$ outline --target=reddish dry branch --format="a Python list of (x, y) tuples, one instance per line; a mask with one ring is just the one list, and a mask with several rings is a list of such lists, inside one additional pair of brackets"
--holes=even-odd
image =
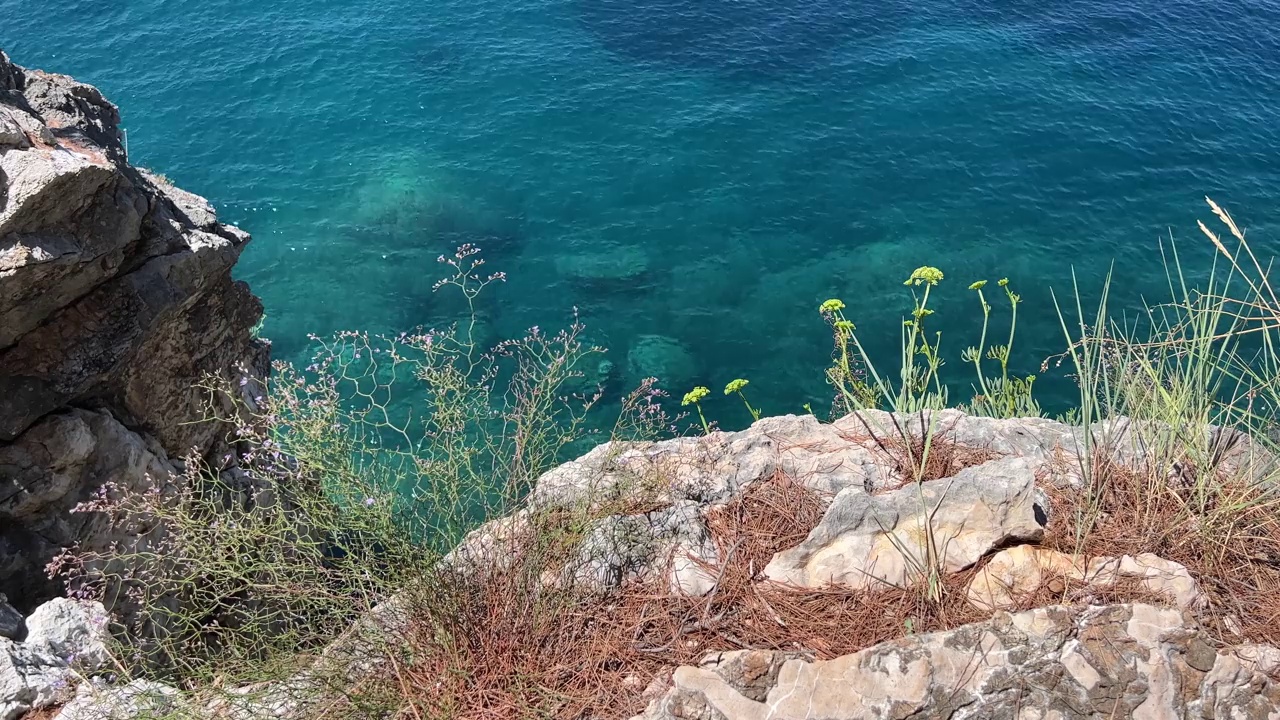
[[(781, 473), (749, 487), (739, 499), (706, 513), (720, 561), (705, 568), (717, 582), (705, 597), (672, 596), (664, 582), (633, 582), (610, 594), (586, 593), (541, 583), (549, 558), (520, 550), (504, 572), (457, 579), (443, 596), (424, 597), (403, 651), (407, 659), (393, 685), (403, 689), (401, 717), (406, 719), (627, 718), (643, 710), (675, 666), (696, 663), (710, 651), (752, 648), (792, 651), (818, 659), (833, 658), (909, 634), (945, 630), (990, 617), (966, 602), (966, 586), (981, 566), (945, 577), (941, 601), (930, 601), (920, 589), (883, 587), (856, 591), (838, 587), (810, 590), (784, 588), (762, 581), (759, 575), (774, 553), (800, 543), (821, 518), (828, 501)], [(1275, 521), (1244, 510), (1215, 535), (1193, 525), (1201, 515), (1188, 511), (1188, 499), (1146, 470), (1120, 467), (1095, 457), (1095, 503), (1087, 508), (1080, 494), (1059, 491), (1045, 483), (1056, 508), (1043, 545), (1064, 552), (1081, 551), (1087, 556), (1153, 552), (1187, 566), (1213, 601), (1207, 620), (1225, 639), (1231, 626), (1252, 641), (1280, 642), (1280, 538)], [(1019, 600), (1023, 609), (1058, 603), (1167, 602), (1128, 580), (1100, 590), (1061, 580)], [(989, 459), (991, 453), (934, 441), (930, 472), (953, 474), (956, 468)], [(1236, 502), (1260, 492), (1224, 479), (1219, 501)], [(553, 544), (550, 554), (559, 562), (568, 556)]]

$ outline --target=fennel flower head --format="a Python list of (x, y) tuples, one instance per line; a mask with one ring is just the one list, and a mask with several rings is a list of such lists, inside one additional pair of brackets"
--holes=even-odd
[(917, 286), (923, 284), (935, 286), (942, 280), (944, 276), (942, 271), (935, 267), (929, 266), (922, 266), (913, 271), (909, 278), (904, 283), (904, 285), (911, 286)]
[(840, 299), (828, 299), (821, 304), (819, 309), (821, 313), (826, 314), (837, 312), (845, 308), (845, 304)]
[(686, 406), (691, 404), (695, 404), (710, 394), (709, 389), (703, 386), (697, 386), (683, 396), (682, 406)]
[(969, 285), (969, 290), (981, 290), (986, 286), (987, 282), (986, 280), (979, 280)]
[(749, 381), (745, 379), (737, 378), (728, 383), (724, 389), (724, 394), (728, 395), (739, 392), (749, 384)]

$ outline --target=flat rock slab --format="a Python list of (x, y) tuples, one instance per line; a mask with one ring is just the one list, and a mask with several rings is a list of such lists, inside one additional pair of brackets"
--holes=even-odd
[(686, 666), (676, 669), (670, 689), (636, 720), (714, 719), (719, 720), (870, 720), (943, 717), (952, 720), (1023, 720), (1225, 718), (1260, 720), (1280, 716), (1280, 686), (1267, 675), (1274, 670), (1275, 648), (1245, 648), (1235, 651), (1214, 651), (1197, 627), (1187, 624), (1179, 611), (1134, 604), (1075, 609), (1057, 606), (1016, 614), (998, 613), (989, 621), (942, 632), (903, 638), (824, 662), (812, 662), (762, 650), (716, 654), (698, 667)]
[(1049, 512), (1047, 497), (1037, 490), (1031, 466), (1023, 458), (1005, 458), (963, 470), (953, 478), (909, 485), (884, 495), (870, 495), (851, 487), (838, 494), (819, 524), (799, 546), (776, 554), (764, 571), (766, 579), (794, 586), (816, 588), (833, 584), (858, 589), (880, 584), (903, 586), (919, 581), (931, 561), (946, 573), (968, 568), (993, 549), (1016, 542), (1032, 542), (1042, 538)]
[(1074, 580), (1096, 589), (1108, 588), (1125, 579), (1136, 580), (1145, 590), (1164, 596), (1181, 608), (1194, 610), (1207, 601), (1198, 584), (1185, 566), (1149, 553), (1116, 557), (1095, 557), (1088, 561), (1049, 549), (1022, 545), (997, 552), (973, 578), (968, 589), (968, 601), (980, 610), (1014, 609), (1022, 600), (1034, 594), (1047, 584), (1052, 588), (1054, 580)]

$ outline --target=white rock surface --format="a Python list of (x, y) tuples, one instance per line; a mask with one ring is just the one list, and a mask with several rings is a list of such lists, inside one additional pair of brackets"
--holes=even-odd
[(95, 670), (109, 663), (109, 616), (101, 603), (94, 601), (81, 601), (64, 598), (56, 598), (39, 606), (27, 619), (28, 635), (24, 643), (31, 646), (41, 646), (72, 664), (90, 670)]
[(1137, 579), (1147, 591), (1164, 595), (1181, 608), (1194, 609), (1203, 604), (1205, 597), (1185, 566), (1148, 553), (1131, 556), (1091, 558), (1088, 562), (1050, 549), (1024, 545), (997, 552), (973, 578), (968, 589), (968, 600), (976, 607), (987, 610), (1016, 608), (1021, 598), (1028, 597), (1056, 578), (1078, 581), (1090, 588), (1103, 589), (1113, 586), (1122, 579)]
[(105, 611), (100, 603), (75, 601), (60, 597), (41, 606), (26, 620), (28, 631), (27, 639), (21, 643), (0, 637), (0, 720), (13, 720), (29, 710), (47, 708), (70, 700), (77, 684), (82, 678), (102, 668), (108, 661), (108, 635)]
[(56, 656), (41, 647), (33, 647), (0, 638), (0, 720), (14, 720), (33, 708), (37, 709), (50, 706), (68, 698), (73, 690), (74, 676), (69, 667)]
[(800, 546), (776, 554), (764, 571), (769, 580), (794, 586), (816, 588), (834, 584), (860, 589), (878, 584), (908, 586), (926, 579), (929, 566), (949, 573), (968, 568), (995, 548), (1014, 542), (1034, 541), (1042, 537), (1049, 511), (1047, 497), (1037, 491), (1033, 470), (1023, 458), (994, 460), (963, 471), (951, 478), (909, 485), (883, 495), (870, 495), (851, 487), (838, 494), (822, 519)]
[(139, 720), (163, 717), (174, 708), (180, 697), (179, 690), (158, 682), (143, 680), (135, 680), (122, 686), (111, 686), (100, 683), (84, 683), (77, 690), (75, 697), (62, 708), (55, 717), (55, 720)]
[(950, 720), (1171, 720), (1187, 718), (1224, 718), (1252, 720), (1280, 717), (1280, 686), (1267, 675), (1255, 655), (1216, 651), (1205, 636), (1178, 611), (1136, 604), (1073, 609), (1054, 606), (1017, 614), (998, 613), (989, 621), (942, 632), (902, 638), (825, 662), (812, 662), (765, 652), (719, 654), (698, 665), (677, 668), (670, 689), (636, 720), (716, 719), (725, 720), (863, 720), (946, 718)]

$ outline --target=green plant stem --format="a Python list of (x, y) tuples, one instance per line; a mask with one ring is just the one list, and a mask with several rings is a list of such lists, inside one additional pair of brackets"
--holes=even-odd
[(981, 366), (981, 361), (986, 348), (985, 344), (989, 326), (990, 306), (985, 300), (984, 292), (979, 288), (977, 292), (983, 312), (983, 324), (979, 342), (977, 346), (977, 350), (973, 355), (973, 362), (979, 383), (981, 394), (985, 397), (990, 397), (990, 392), (985, 382), (985, 378)]
[(702, 410), (700, 403), (695, 402), (694, 404), (704, 430), (705, 434), (709, 435), (711, 431), (708, 423)]
[(1009, 357), (1012, 351), (1016, 328), (1018, 298), (1005, 286), (1005, 291), (1011, 305), (1012, 310), (1012, 314), (1008, 339), (1005, 351), (1001, 357), (1002, 375), (1002, 381), (1007, 391), (1008, 376), (1007, 369)]

